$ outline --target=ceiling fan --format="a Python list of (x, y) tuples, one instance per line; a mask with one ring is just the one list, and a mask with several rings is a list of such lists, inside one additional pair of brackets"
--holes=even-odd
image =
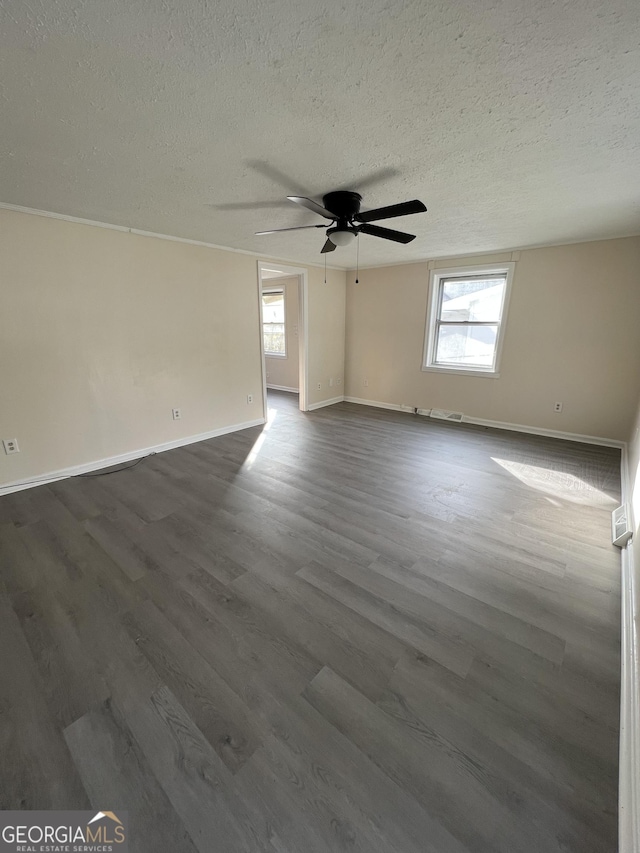
[(256, 232), (258, 236), (282, 231), (299, 230), (311, 228), (327, 228), (326, 233), (327, 239), (320, 253), (332, 252), (339, 246), (347, 246), (360, 232), (385, 239), (405, 244), (415, 239), (415, 235), (369, 224), (373, 221), (401, 216), (426, 212), (426, 207), (420, 200), (413, 200), (372, 210), (360, 212), (361, 197), (358, 193), (350, 191), (334, 191), (323, 196), (323, 206), (306, 197), (288, 196), (289, 200), (306, 208), (334, 223), (329, 227), (324, 223)]

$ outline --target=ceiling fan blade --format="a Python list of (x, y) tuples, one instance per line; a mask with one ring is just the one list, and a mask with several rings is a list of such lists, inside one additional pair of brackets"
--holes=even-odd
[(327, 239), (322, 249), (321, 248), (321, 253), (326, 253), (334, 251), (336, 248), (335, 243), (334, 245), (328, 237)]
[(331, 220), (335, 220), (337, 217), (313, 200), (305, 197), (293, 196), (286, 197), (291, 201), (304, 207), (322, 216)]
[(374, 225), (364, 224), (358, 228), (358, 231), (367, 234), (400, 243), (406, 244), (415, 239), (415, 235), (410, 234)]
[(422, 202), (416, 199), (406, 202), (379, 208), (373, 210), (361, 212), (355, 215), (354, 219), (361, 222), (368, 222), (400, 216), (426, 212), (427, 208)]
[(293, 188), (302, 191), (306, 191), (304, 187), (290, 175), (286, 174), (275, 166), (263, 160), (245, 160), (244, 164), (281, 187), (286, 191), (290, 191)]
[(251, 202), (243, 203), (243, 202), (219, 204), (211, 203), (204, 203), (204, 206), (210, 208), (219, 210), (230, 211), (242, 210), (265, 209), (288, 208), (288, 205), (285, 205), (284, 200), (279, 201)]
[(299, 230), (307, 229), (312, 228), (324, 228), (328, 227), (324, 224), (319, 224), (315, 225), (309, 225), (267, 230), (265, 231), (255, 232), (255, 235), (264, 235), (286, 231)]
[(376, 184), (381, 183), (391, 178), (396, 177), (399, 173), (397, 169), (388, 167), (370, 173), (360, 178), (356, 178), (352, 180), (347, 184), (340, 185), (339, 189), (346, 190), (351, 190), (355, 187), (361, 195), (364, 189), (368, 189)]

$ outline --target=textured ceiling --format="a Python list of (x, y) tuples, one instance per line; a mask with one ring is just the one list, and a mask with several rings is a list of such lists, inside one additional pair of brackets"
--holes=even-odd
[[(320, 229), (257, 237), (253, 231), (320, 222), (314, 215), (283, 200), (288, 193), (316, 197), (336, 188), (360, 189), (368, 208), (419, 197), (428, 205), (429, 213), (382, 223), (418, 234), (408, 247), (362, 235), (359, 262), (364, 265), (640, 233), (640, 6), (636, 0), (355, 0), (252, 0), (0, 0), (0, 201), (218, 244), (300, 262), (319, 262), (324, 235)], [(356, 248), (338, 249), (328, 260), (332, 265), (353, 266)]]

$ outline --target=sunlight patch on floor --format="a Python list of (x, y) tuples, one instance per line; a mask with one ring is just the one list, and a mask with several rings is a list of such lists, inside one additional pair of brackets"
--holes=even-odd
[(250, 470), (258, 456), (266, 438), (268, 431), (275, 420), (277, 416), (277, 409), (273, 408), (269, 408), (267, 412), (267, 419), (259, 436), (256, 440), (242, 467), (244, 471)]
[(558, 499), (578, 504), (596, 507), (613, 509), (618, 503), (614, 498), (573, 474), (524, 463), (492, 457), (492, 460), (529, 487)]

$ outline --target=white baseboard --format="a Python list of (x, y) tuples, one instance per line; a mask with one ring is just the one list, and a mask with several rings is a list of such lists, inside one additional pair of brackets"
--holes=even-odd
[(267, 383), (266, 388), (272, 390), (277, 390), (287, 392), (295, 393), (299, 393), (299, 388), (277, 385)]
[(402, 409), (401, 405), (369, 400), (350, 396), (345, 396), (344, 401), (388, 410), (399, 411), (407, 411)]
[(338, 396), (333, 398), (315, 403), (309, 404), (308, 411), (312, 411), (314, 410), (341, 402), (342, 402), (346, 399), (342, 396)]
[[(622, 449), (626, 446), (625, 442), (613, 439), (554, 430), (519, 424), (476, 418), (464, 415), (462, 422), (499, 429), (549, 437), (570, 441), (597, 445)], [(345, 396), (344, 401), (390, 410), (408, 412), (407, 408), (400, 405)]]
[(119, 455), (90, 462), (79, 465), (44, 473), (40, 475), (0, 486), (0, 496), (64, 479), (78, 475), (125, 463), (153, 453), (159, 453), (233, 432), (264, 424), (264, 417), (250, 421), (219, 428), (203, 433), (182, 438), (150, 447), (142, 448)]
[(601, 437), (542, 428), (526, 425), (475, 418), (463, 416), (463, 422), (500, 429), (520, 432), (549, 437), (576, 442), (616, 448), (621, 449), (627, 444), (623, 441)]

